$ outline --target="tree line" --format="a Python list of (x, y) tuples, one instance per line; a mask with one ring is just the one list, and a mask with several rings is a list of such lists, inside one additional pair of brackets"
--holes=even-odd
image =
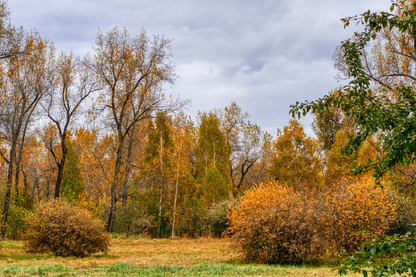
[[(152, 237), (196, 236), (213, 232), (213, 218), (222, 224), (227, 214), (216, 218), (215, 212), (238, 200), (248, 188), (273, 180), (303, 193), (311, 193), (353, 182), (363, 175), (374, 174), (381, 183), (408, 195), (414, 194), (414, 156), (411, 150), (413, 139), (395, 140), (412, 134), (413, 102), (410, 78), (414, 59), (407, 35), (400, 37), (406, 44), (401, 44), (402, 54), (392, 42), (401, 34), (394, 30), (387, 30), (369, 53), (363, 50), (368, 38), (373, 36), (372, 28), (354, 40), (347, 41), (335, 51), (335, 64), (346, 78), (357, 78), (348, 86), (334, 90), (321, 100), (295, 104), (290, 112), (295, 116), (312, 111), (314, 116), (313, 129), (317, 138), (307, 136), (300, 122), (292, 119), (274, 138), (249, 120), (249, 115), (235, 102), (223, 108), (200, 112), (195, 122), (183, 112), (189, 100), (164, 96), (163, 85), (174, 83), (177, 77), (171, 58), (171, 40), (162, 36), (148, 36), (143, 29), (139, 35), (131, 36), (126, 29), (115, 28), (107, 32), (98, 32), (92, 52), (80, 58), (73, 53), (57, 53), (52, 43), (42, 38), (37, 32), (11, 26), (6, 2), (2, 2), (0, 16), (0, 135), (0, 189), (2, 204), (1, 236), (17, 234), (25, 228), (22, 220), (37, 202), (45, 199), (62, 198), (89, 211), (106, 222), (108, 232), (139, 234), (145, 232)], [(378, 20), (376, 15), (365, 14), (363, 21)], [(388, 74), (398, 68), (406, 73)]]
[(43, 199), (64, 197), (74, 204), (90, 208), (107, 222), (107, 231), (127, 232), (131, 225), (149, 224), (156, 227), (156, 236), (166, 236), (169, 231), (173, 237), (176, 231), (193, 235), (196, 229), (184, 231), (180, 226), (198, 226), (194, 223), (214, 204), (235, 196), (246, 186), (260, 182), (266, 175), (271, 136), (262, 132), (258, 126), (248, 121), (248, 116), (235, 102), (223, 109), (199, 113), (197, 125), (182, 111), (189, 101), (177, 98), (167, 98), (163, 93), (163, 84), (173, 84), (177, 77), (171, 59), (171, 40), (162, 36), (148, 36), (144, 29), (138, 36), (131, 36), (126, 29), (115, 28), (107, 32), (97, 32), (93, 52), (81, 57), (71, 53), (57, 52), (52, 43), (41, 37), (39, 33), (18, 28), (11, 25), (6, 1), (2, 3), (2, 43), (0, 109), (1, 154), (2, 212), (1, 237), (6, 235), (10, 215), (14, 216), (20, 208), (30, 210), (33, 204)]

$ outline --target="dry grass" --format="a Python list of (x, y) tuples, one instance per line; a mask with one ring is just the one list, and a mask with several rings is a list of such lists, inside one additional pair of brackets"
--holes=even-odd
[(26, 254), (21, 242), (4, 241), (0, 243), (0, 275), (10, 275), (31, 276), (35, 275), (58, 276), (100, 276), (104, 275), (119, 276), (185, 276), (215, 276), (219, 275), (234, 276), (337, 276), (336, 272), (326, 267), (290, 266), (255, 265), (242, 263), (238, 258), (233, 249), (230, 241), (206, 238), (196, 239), (133, 239), (117, 238), (112, 240), (111, 249), (107, 254), (99, 254), (84, 258), (68, 257), (56, 257), (50, 254), (40, 255)]

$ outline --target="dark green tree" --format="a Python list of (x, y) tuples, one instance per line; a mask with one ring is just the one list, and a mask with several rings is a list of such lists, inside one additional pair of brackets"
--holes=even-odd
[(71, 142), (68, 139), (66, 143), (67, 153), (67, 157), (64, 171), (61, 186), (61, 190), (62, 194), (68, 201), (72, 202), (78, 200), (84, 192), (85, 187), (78, 163), (78, 159)]

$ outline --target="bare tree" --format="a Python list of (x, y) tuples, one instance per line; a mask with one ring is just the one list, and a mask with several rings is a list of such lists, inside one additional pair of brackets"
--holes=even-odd
[(24, 33), (22, 34), (15, 34), (24, 38), (24, 43), (27, 47), (24, 55), (14, 55), (3, 62), (3, 68), (4, 74), (0, 74), (0, 129), (3, 139), (8, 142), (9, 153), (6, 161), (8, 164), (8, 169), (6, 185), (6, 193), (4, 202), (3, 219), (0, 235), (5, 236), (10, 201), (13, 176), (15, 173), (15, 186), (17, 194), (18, 192), (18, 183), (20, 164), (26, 133), (34, 115), (38, 104), (48, 88), (48, 81), (50, 74), (50, 61), (54, 51), (37, 33)]
[(229, 175), (234, 188), (238, 190), (241, 188), (247, 174), (252, 168), (255, 163), (260, 159), (260, 151), (262, 140), (262, 133), (260, 127), (247, 121), (249, 117), (248, 113), (242, 111), (241, 107), (234, 102), (232, 102), (230, 106), (226, 107), (222, 110), (218, 109), (214, 111), (221, 120), (221, 128), (225, 136), (227, 145), (230, 150), (229, 166), (230, 170)]
[(60, 146), (61, 154), (56, 152), (55, 142), (53, 140), (54, 136), (50, 136), (49, 142), (46, 142), (46, 147), (53, 157), (56, 165), (58, 169), (55, 187), (55, 192), (54, 197), (59, 198), (62, 179), (68, 150), (67, 147), (67, 141), (68, 131), (76, 116), (80, 111), (81, 104), (94, 92), (100, 89), (97, 81), (91, 70), (72, 53), (68, 54), (62, 53), (56, 60), (54, 65), (53, 78), (51, 82), (51, 87), (42, 105), (47, 115), (51, 121), (56, 127)]
[(173, 111), (181, 107), (184, 103), (178, 100), (167, 103), (161, 89), (164, 83), (173, 83), (176, 77), (173, 70), (174, 66), (170, 61), (171, 53), (170, 46), (171, 40), (155, 35), (151, 41), (143, 29), (139, 36), (131, 37), (125, 28), (122, 32), (117, 27), (105, 34), (98, 32), (96, 39), (95, 56), (91, 67), (97, 75), (103, 86), (102, 102), (104, 103), (106, 117), (117, 139), (115, 167), (113, 179), (110, 190), (111, 199), (107, 230), (112, 233), (115, 218), (116, 206), (118, 198), (117, 193), (121, 185), (120, 171), (124, 163), (123, 159), (128, 143), (129, 135), (138, 122), (151, 117), (155, 111)]

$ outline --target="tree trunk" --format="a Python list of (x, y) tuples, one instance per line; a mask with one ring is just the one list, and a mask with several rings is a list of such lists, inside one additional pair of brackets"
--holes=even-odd
[(123, 184), (122, 205), (123, 212), (122, 225), (122, 230), (124, 234), (126, 231), (126, 224), (127, 208), (128, 188), (128, 184), (130, 176), (131, 170), (131, 166), (130, 166), (133, 149), (133, 141), (134, 129), (135, 129), (133, 126), (129, 141), (128, 148), (128, 152), (126, 164), (126, 170)]
[(174, 204), (174, 209), (172, 227), (172, 238), (176, 237), (175, 236), (175, 232), (176, 216), (177, 200), (178, 190), (179, 172), (179, 167), (180, 157), (181, 152), (180, 152), (182, 148), (182, 140), (181, 142), (181, 146), (179, 150), (178, 149), (178, 153), (179, 151), (177, 164), (176, 181), (175, 191)]
[(161, 223), (162, 209), (163, 188), (163, 147), (163, 137), (162, 135), (163, 133), (161, 128), (160, 143), (160, 168), (161, 186), (159, 202), (159, 221), (157, 234), (157, 238), (160, 238)]
[(67, 153), (67, 149), (65, 146), (65, 152), (63, 149), (63, 152), (61, 160), (57, 165), (58, 167), (57, 180), (56, 178), (55, 191), (54, 198), (56, 199), (60, 197), (60, 190), (63, 177), (65, 164), (66, 160)]
[(158, 213), (159, 218), (157, 236), (157, 238), (160, 238), (161, 226), (162, 207), (163, 192), (163, 188), (162, 187), (160, 191), (159, 206), (159, 215)]
[(15, 139), (12, 144), (9, 161), (9, 165), (7, 178), (6, 187), (6, 191), (4, 203), (3, 216), (3, 220), (0, 232), (0, 236), (3, 240), (4, 239), (6, 235), (6, 228), (8, 217), (10, 203), (11, 197), (11, 192), (13, 177), (15, 158), (16, 160), (16, 154), (15, 152), (17, 143), (16, 143)]
[(116, 206), (117, 202), (117, 191), (118, 177), (120, 170), (122, 159), (122, 150), (124, 143), (122, 139), (119, 143), (119, 147), (117, 151), (117, 154), (115, 163), (115, 167), (114, 178), (111, 186), (110, 193), (111, 200), (110, 201), (110, 208), (108, 221), (107, 226), (107, 231), (108, 233), (112, 233), (115, 219)]
[(19, 184), (20, 170), (21, 166), (20, 166), (23, 153), (23, 149), (25, 140), (26, 132), (28, 125), (29, 121), (26, 121), (25, 125), (23, 129), (22, 136), (20, 143), (20, 146), (17, 153), (17, 142), (16, 145), (16, 155), (18, 156), (15, 156), (16, 161), (15, 174), (15, 186), (16, 196), (15, 200), (17, 206), (18, 205), (19, 193)]

